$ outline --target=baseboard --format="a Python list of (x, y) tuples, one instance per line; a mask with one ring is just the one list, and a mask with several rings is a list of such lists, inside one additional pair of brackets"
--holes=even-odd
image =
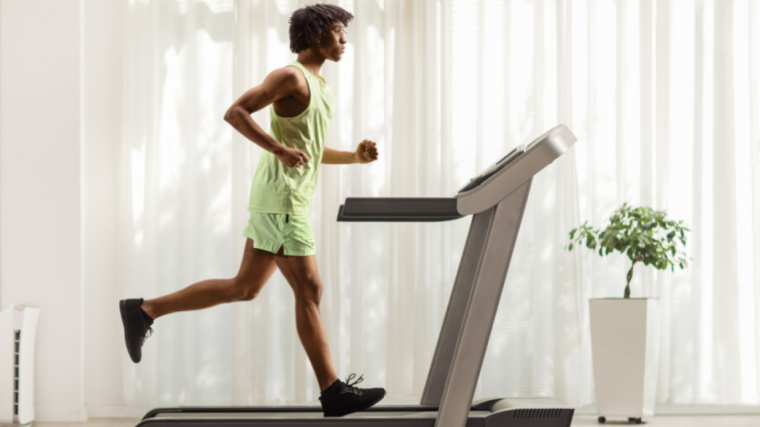
[(115, 418), (132, 419), (141, 419), (148, 409), (147, 408), (124, 405), (88, 405), (85, 407), (70, 408), (64, 407), (51, 408), (35, 407), (35, 421), (42, 422), (84, 422), (90, 419)]
[(35, 421), (44, 422), (83, 422), (88, 420), (87, 413), (84, 407), (44, 407), (36, 406), (34, 411), (35, 415)]
[[(655, 406), (655, 416), (680, 415), (760, 415), (760, 405), (709, 405), (687, 404), (660, 404)], [(575, 409), (575, 415), (597, 415), (596, 408), (594, 405), (587, 405)]]
[(662, 415), (739, 415), (760, 414), (760, 406), (752, 405), (729, 405), (725, 406), (715, 405), (696, 405), (674, 404), (665, 404), (661, 405), (657, 405), (655, 409), (655, 414)]
[(145, 408), (125, 405), (87, 405), (87, 413), (89, 417), (93, 419), (100, 418), (114, 418), (137, 419), (141, 419), (147, 411)]

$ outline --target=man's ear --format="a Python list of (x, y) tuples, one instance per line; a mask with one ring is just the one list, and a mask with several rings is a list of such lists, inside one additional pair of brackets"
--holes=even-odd
[(317, 37), (315, 37), (314, 42), (315, 44), (320, 45), (322, 41), (325, 37), (327, 33), (327, 31), (322, 31), (324, 32)]
[(318, 48), (321, 42), (321, 39), (318, 37), (316, 37), (312, 39), (310, 46), (310, 48)]

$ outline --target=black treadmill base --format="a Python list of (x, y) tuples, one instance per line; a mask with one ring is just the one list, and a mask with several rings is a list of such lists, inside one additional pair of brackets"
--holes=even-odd
[[(341, 417), (324, 417), (319, 407), (184, 407), (154, 409), (146, 414), (137, 427), (210, 427), (214, 426), (231, 427), (244, 426), (267, 427), (313, 427), (336, 426), (379, 427), (434, 427), (438, 408), (418, 406), (382, 406)], [(563, 408), (515, 408), (491, 411), (492, 404), (474, 406), (464, 427), (570, 427), (574, 410)]]

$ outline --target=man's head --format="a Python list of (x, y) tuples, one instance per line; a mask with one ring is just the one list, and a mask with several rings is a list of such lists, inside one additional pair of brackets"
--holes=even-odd
[(337, 6), (326, 4), (317, 4), (296, 10), (290, 18), (290, 48), (293, 53), (298, 53), (313, 46), (320, 50), (327, 59), (339, 60), (343, 50), (343, 44), (345, 44), (344, 29), (353, 18), (352, 14)]

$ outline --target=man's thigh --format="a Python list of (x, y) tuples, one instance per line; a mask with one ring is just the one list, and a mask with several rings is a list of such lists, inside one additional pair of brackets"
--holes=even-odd
[(252, 240), (248, 237), (238, 275), (238, 279), (248, 286), (255, 288), (258, 292), (264, 286), (276, 269), (275, 254), (267, 251), (255, 248)]
[(321, 281), (320, 279), (315, 255), (303, 256), (285, 256), (281, 250), (275, 258), (276, 265), (296, 293), (305, 288), (321, 287)]

